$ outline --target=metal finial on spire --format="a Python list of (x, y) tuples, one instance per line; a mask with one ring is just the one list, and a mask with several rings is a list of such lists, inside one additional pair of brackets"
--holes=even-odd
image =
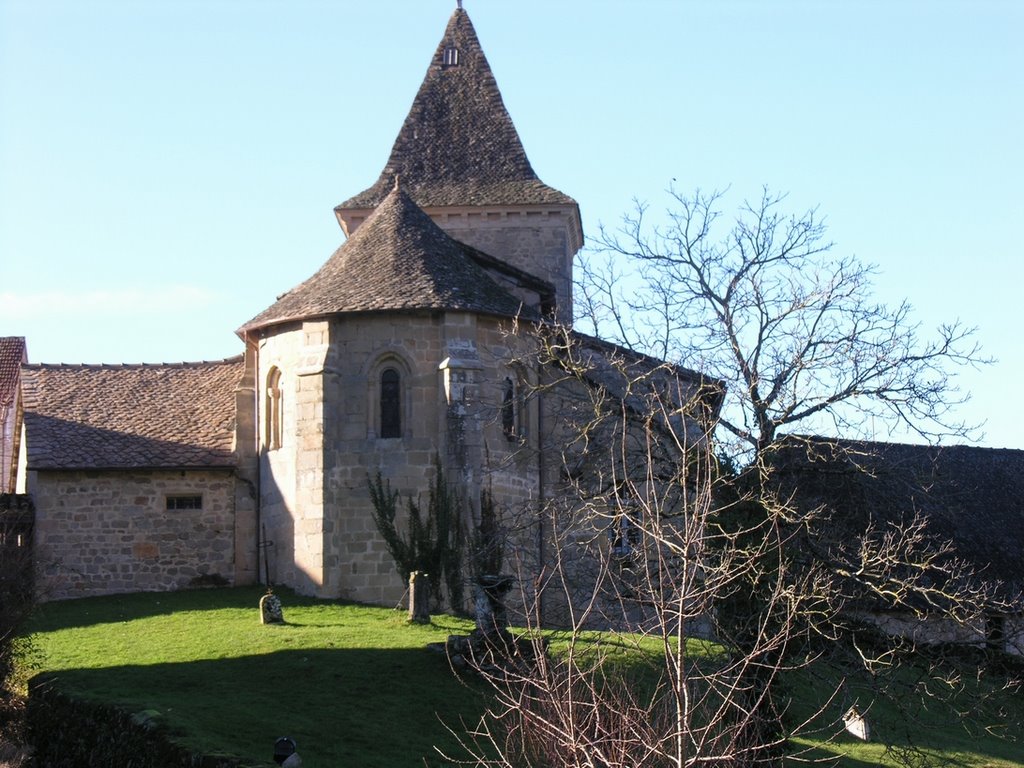
[(463, 10), (463, 0), (457, 0), (457, 10)]

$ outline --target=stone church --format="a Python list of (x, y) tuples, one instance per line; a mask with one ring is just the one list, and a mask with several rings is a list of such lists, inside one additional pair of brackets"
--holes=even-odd
[[(346, 240), (318, 271), (239, 328), (243, 353), (228, 360), (167, 365), (25, 365), (21, 367), (28, 488), (36, 509), (35, 539), (39, 591), (48, 599), (215, 584), (248, 584), (268, 580), (313, 595), (392, 605), (406, 592), (372, 519), (368, 479), (379, 473), (407, 498), (424, 493), (439, 464), (461, 491), (472, 516), (485, 489), (501, 508), (529, 518), (556, 491), (561, 467), (549, 437), (560, 407), (535, 386), (544, 371), (525, 362), (538, 326), (572, 323), (572, 262), (583, 241), (580, 212), (573, 198), (544, 184), (531, 166), (465, 9), (453, 13), (377, 182), (334, 208)], [(545, 557), (540, 521), (519, 531), (525, 561), (539, 569)], [(699, 387), (699, 376), (679, 370), (681, 379)]]

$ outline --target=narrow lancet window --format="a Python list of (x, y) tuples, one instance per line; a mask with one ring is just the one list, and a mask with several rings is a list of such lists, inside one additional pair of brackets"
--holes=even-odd
[(265, 442), (268, 450), (275, 450), (281, 447), (282, 441), (283, 398), (281, 387), (281, 371), (275, 367), (270, 370), (267, 378), (266, 395), (266, 435)]
[(501, 410), (501, 419), (503, 432), (509, 441), (516, 439), (515, 406), (516, 393), (515, 390), (515, 385), (511, 378), (506, 377), (503, 388), (503, 394)]
[(444, 49), (442, 63), (444, 67), (451, 67), (459, 65), (459, 52), (457, 48), (449, 46)]
[(393, 368), (389, 368), (382, 371), (380, 383), (380, 437), (388, 439), (401, 437), (401, 384), (399, 372)]

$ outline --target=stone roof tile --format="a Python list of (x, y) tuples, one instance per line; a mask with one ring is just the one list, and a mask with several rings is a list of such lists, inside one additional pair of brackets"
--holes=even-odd
[(572, 198), (544, 184), (535, 174), (502, 98), (469, 16), (463, 9), (455, 9), (410, 110), (394, 144), (388, 161), (375, 185), (337, 206), (336, 210), (372, 208), (381, 202), (399, 175), (406, 190), (421, 207), (550, 204), (576, 204)]
[(359, 228), (312, 277), (280, 297), (277, 302), (244, 325), (240, 332), (283, 322), (342, 313), (423, 310), (455, 310), (512, 317), (520, 314), (533, 319), (538, 314), (496, 283), (477, 262), (478, 252), (450, 237), (397, 186)]
[(24, 365), (22, 371), (25, 399), (25, 417), (29, 470), (225, 467), (234, 466), (235, 390), (243, 374), (244, 362), (240, 356), (221, 361), (167, 364), (113, 365)]
[(836, 513), (836, 527), (842, 535), (857, 536), (869, 523), (879, 527), (910, 520), (915, 514), (924, 517), (929, 532), (939, 541), (953, 541), (957, 556), (970, 562), (982, 576), (1024, 589), (1024, 450), (987, 448), (961, 445), (935, 446), (790, 436), (774, 460), (782, 471), (779, 479), (785, 492), (804, 508), (812, 509), (823, 504)]
[(15, 400), (20, 373), (20, 367), (27, 359), (25, 337), (0, 337), (0, 409), (9, 407)]

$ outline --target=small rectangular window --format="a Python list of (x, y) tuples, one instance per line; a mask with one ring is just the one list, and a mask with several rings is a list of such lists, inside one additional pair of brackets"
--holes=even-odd
[(166, 498), (166, 510), (202, 510), (202, 495), (168, 495)]
[(459, 53), (457, 48), (451, 47), (445, 47), (443, 54), (443, 66), (448, 67), (457, 66), (459, 63)]

